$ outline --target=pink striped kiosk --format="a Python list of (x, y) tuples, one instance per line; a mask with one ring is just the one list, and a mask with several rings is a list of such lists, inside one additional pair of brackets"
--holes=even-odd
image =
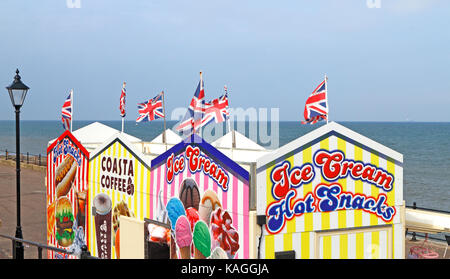
[(150, 204), (150, 219), (170, 225), (171, 235), (171, 258), (250, 258), (249, 179), (249, 172), (198, 136), (193, 134), (151, 161)]

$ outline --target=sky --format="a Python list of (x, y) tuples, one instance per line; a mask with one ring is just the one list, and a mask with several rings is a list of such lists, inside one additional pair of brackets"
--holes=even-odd
[[(127, 81), (126, 120), (135, 120), (138, 116), (137, 103), (147, 100), (164, 90), (166, 94), (166, 113), (169, 118), (174, 109), (187, 107), (199, 82), (199, 71), (203, 72), (206, 99), (214, 99), (223, 94), (223, 86), (228, 85), (230, 108), (279, 108), (279, 120), (302, 121), (305, 100), (326, 74), (328, 79), (329, 120), (342, 121), (450, 121), (450, 16), (450, 0), (356, 0), (276, 1), (254, 0), (242, 1), (170, 0), (127, 1), (105, 0), (1, 0), (0, 5), (0, 83), (6, 87), (13, 81), (15, 70), (19, 68), (22, 81), (31, 88), (21, 111), (21, 120), (61, 120), (61, 107), (71, 88), (74, 89), (74, 120), (119, 120), (119, 100), (122, 82)], [(14, 111), (6, 90), (0, 88), (0, 120), (14, 120)]]

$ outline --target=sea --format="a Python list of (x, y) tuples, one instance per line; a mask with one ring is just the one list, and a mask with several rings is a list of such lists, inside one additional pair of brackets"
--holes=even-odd
[[(414, 202), (420, 207), (450, 212), (450, 122), (354, 122), (336, 121), (340, 124), (375, 141), (403, 154), (404, 180), (404, 198), (407, 206), (412, 206)], [(299, 137), (317, 128), (324, 124), (302, 125), (297, 121), (279, 121), (276, 126), (269, 124), (251, 123), (233, 124), (235, 129), (250, 138), (256, 134), (253, 127), (257, 127), (257, 132), (266, 125), (265, 133), (273, 136), (269, 145), (267, 138), (255, 139), (259, 144), (271, 149), (282, 146)], [(45, 156), (48, 142), (58, 137), (63, 131), (61, 121), (25, 121), (20, 122), (20, 142), (21, 153), (26, 153)], [(136, 125), (135, 121), (125, 121), (124, 132), (146, 141), (150, 141), (161, 133), (163, 129), (163, 121), (155, 121)], [(2, 120), (0, 124), (0, 155), (6, 151), (15, 152), (15, 121)], [(228, 129), (225, 124), (211, 129), (215, 133), (210, 140), (220, 137)], [(121, 121), (98, 121), (104, 124), (121, 131)], [(73, 130), (86, 126), (95, 121), (73, 121)], [(173, 128), (175, 121), (167, 121), (167, 128)], [(235, 127), (246, 127), (240, 130)]]

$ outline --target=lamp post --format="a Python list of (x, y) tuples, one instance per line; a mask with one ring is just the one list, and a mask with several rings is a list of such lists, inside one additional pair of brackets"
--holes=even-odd
[[(24, 102), (27, 93), (29, 89), (24, 83), (23, 84), (19, 75), (19, 69), (16, 70), (16, 75), (12, 84), (6, 88), (8, 91), (12, 104), (15, 109), (16, 123), (16, 183), (17, 223), (15, 238), (23, 239), (21, 224), (20, 197), (20, 125), (20, 109)], [(24, 259), (24, 248), (23, 243), (17, 242), (14, 250), (13, 255), (15, 259)]]

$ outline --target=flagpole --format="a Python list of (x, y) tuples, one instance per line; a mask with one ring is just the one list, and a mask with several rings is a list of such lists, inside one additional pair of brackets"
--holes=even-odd
[(71, 119), (70, 130), (72, 134), (72, 130), (73, 124), (72, 126), (73, 114), (74, 107), (73, 103), (74, 105), (73, 100), (73, 89), (71, 89), (71, 96), (72, 110), (72, 114)]
[[(231, 127), (230, 118), (229, 116), (227, 120), (228, 128), (228, 133), (231, 132)], [(224, 87), (225, 91), (225, 95), (229, 94), (228, 93), (227, 86), (225, 85)]]
[[(203, 88), (204, 91), (203, 85), (203, 82), (202, 73), (200, 70), (200, 92)], [(203, 119), (200, 119), (200, 123), (199, 132), (200, 137), (202, 137), (202, 131), (201, 120)], [(203, 110), (203, 104), (202, 104), (200, 106)], [(194, 112), (194, 117), (195, 115), (195, 110)], [(195, 116), (194, 118), (194, 123), (195, 121)], [(203, 115), (202, 116), (203, 118)], [(194, 124), (195, 126), (195, 123)]]
[(167, 148), (166, 133), (166, 121), (165, 104), (165, 94), (163, 90), (162, 93), (162, 100), (163, 106), (164, 122), (164, 129), (162, 137), (163, 135), (163, 143), (165, 144), (166, 150), (167, 152)]
[[(125, 132), (124, 131), (124, 117), (126, 116), (122, 116), (122, 124), (121, 133)], [(126, 82), (123, 82), (123, 89), (125, 88)], [(124, 97), (124, 110), (125, 108), (125, 102), (126, 94)]]
[(325, 76), (325, 83), (326, 99), (326, 103), (328, 112), (327, 113), (327, 123), (328, 125), (329, 117), (329, 110), (330, 112), (328, 98), (327, 81), (327, 78), (328, 80), (326, 73)]

